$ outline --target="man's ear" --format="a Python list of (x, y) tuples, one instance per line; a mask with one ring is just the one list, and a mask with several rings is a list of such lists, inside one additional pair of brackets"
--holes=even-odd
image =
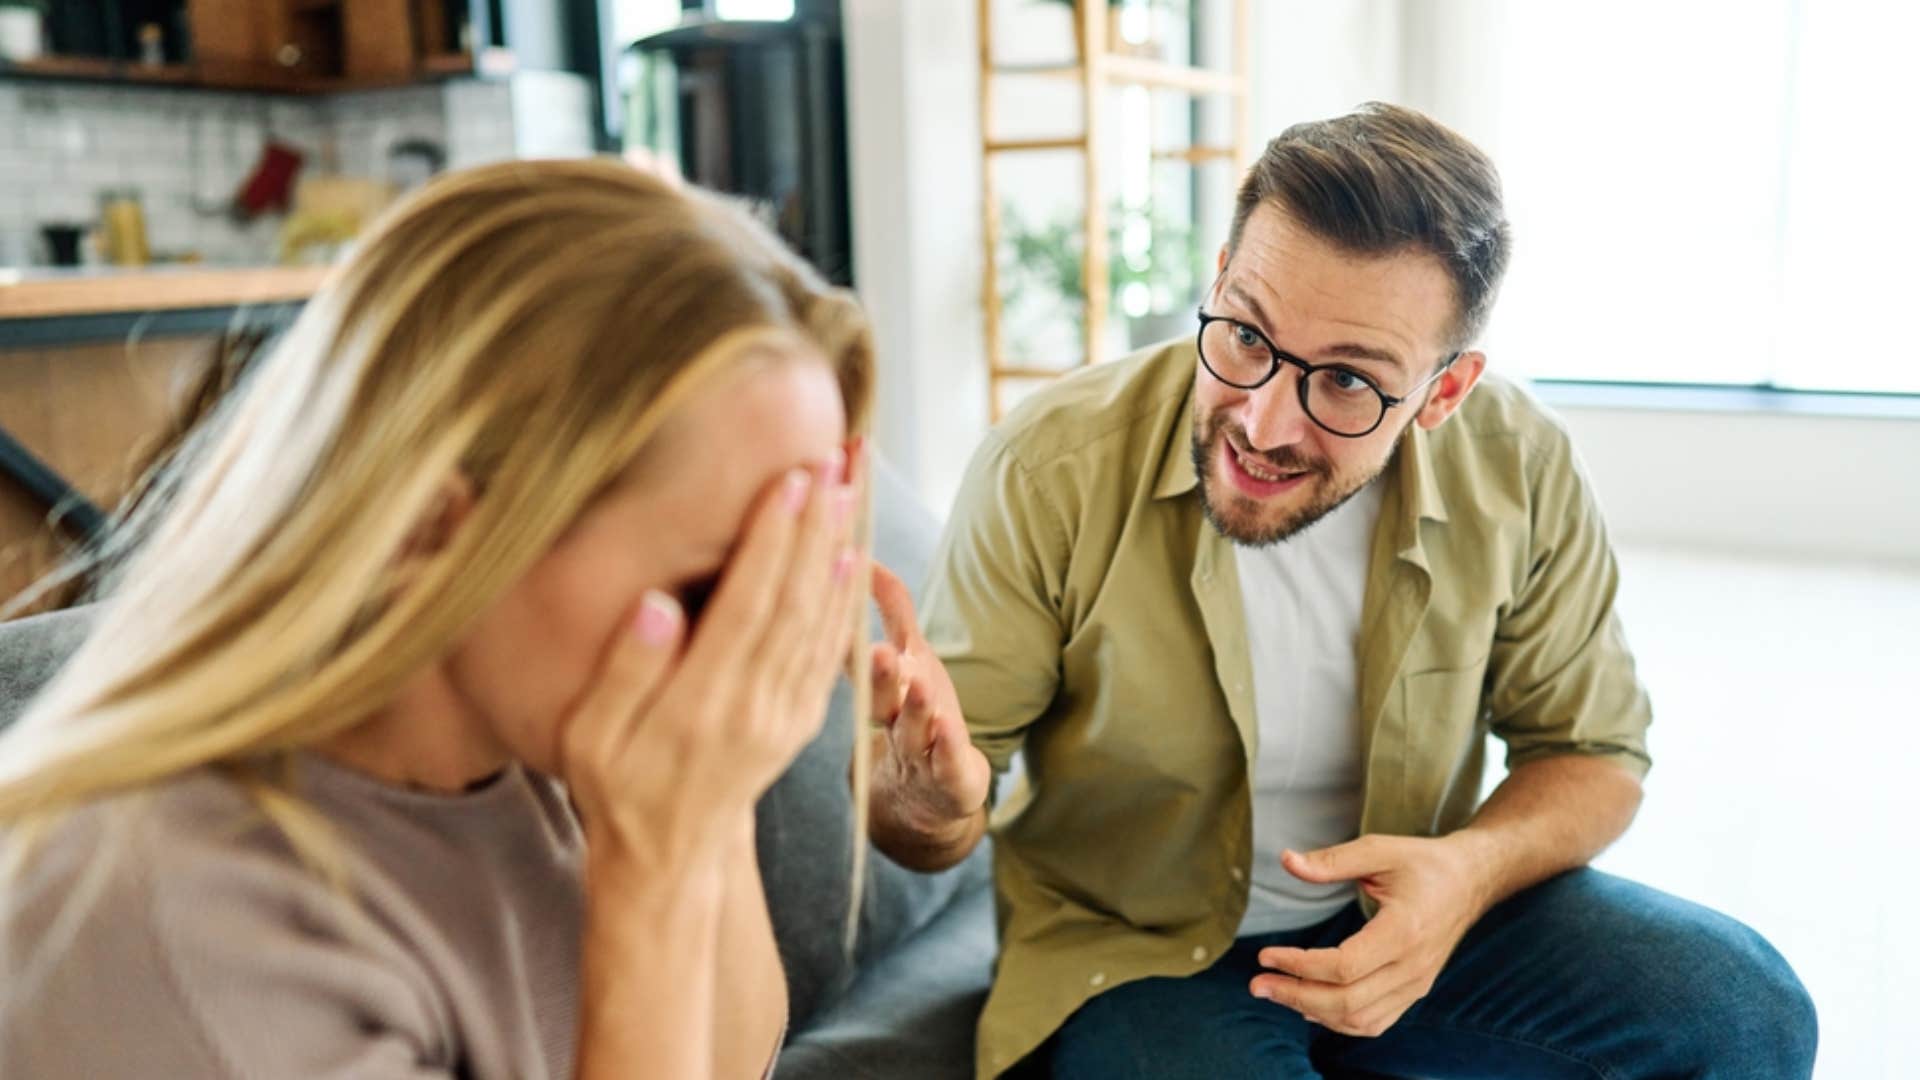
[(399, 559), (404, 564), (427, 559), (439, 554), (448, 548), (472, 512), (476, 495), (473, 480), (461, 473), (454, 473), (444, 481), (429, 508), (405, 538)]
[(1227, 265), (1230, 252), (1227, 245), (1223, 243), (1218, 252), (1216, 270), (1216, 275), (1224, 273)]
[(1486, 364), (1485, 353), (1478, 351), (1462, 352), (1441, 376), (1428, 388), (1426, 400), (1421, 405), (1414, 421), (1424, 429), (1432, 430), (1438, 427), (1463, 403), (1483, 372)]

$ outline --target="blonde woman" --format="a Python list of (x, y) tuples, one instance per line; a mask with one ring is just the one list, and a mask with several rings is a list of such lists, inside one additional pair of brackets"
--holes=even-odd
[(0, 883), (0, 1075), (39, 1077), (742, 1077), (766, 1073), (783, 1033), (785, 992), (754, 857), (752, 804), (817, 730), (835, 674), (850, 655), (867, 574), (855, 527), (871, 360), (866, 328), (849, 298), (826, 289), (762, 230), (720, 203), (612, 162), (501, 165), (444, 178), (386, 220), (195, 438), (137, 515), (88, 639), (24, 717), (0, 738), (0, 823), (9, 859)]

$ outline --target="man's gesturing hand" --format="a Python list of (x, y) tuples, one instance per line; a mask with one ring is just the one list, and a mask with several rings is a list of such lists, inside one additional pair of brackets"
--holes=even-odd
[(919, 630), (908, 588), (893, 574), (875, 562), (873, 566), (873, 594), (884, 623), (887, 640), (873, 645), (872, 666), (874, 740), (873, 805), (876, 830), (888, 829), (910, 833), (913, 847), (936, 848), (961, 841), (986, 803), (991, 773), (987, 758), (971, 743), (953, 683)]
[(1487, 907), (1469, 849), (1450, 838), (1432, 839), (1370, 835), (1351, 842), (1303, 854), (1289, 851), (1282, 854), (1283, 866), (1296, 877), (1315, 884), (1357, 880), (1362, 891), (1380, 904), (1375, 918), (1336, 948), (1308, 949), (1277, 947), (1261, 950), (1260, 964), (1276, 973), (1257, 975), (1250, 983), (1252, 993), (1298, 1011), (1310, 1021), (1346, 1035), (1374, 1038), (1389, 1029), (1408, 1009), (1427, 994), (1456, 945)]

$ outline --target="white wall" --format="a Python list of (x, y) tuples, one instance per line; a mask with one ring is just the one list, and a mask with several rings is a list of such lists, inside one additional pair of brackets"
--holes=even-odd
[(1634, 544), (1654, 544), (1745, 553), (1920, 564), (1920, 419), (1779, 415), (1756, 412), (1711, 412), (1560, 406), (1586, 462), (1616, 541)]
[(859, 293), (873, 320), (881, 363), (875, 443), (922, 489), (931, 504), (943, 511), (985, 426), (987, 402), (981, 319), (981, 242), (975, 13), (972, 4), (847, 0), (843, 6), (846, 34), (855, 270)]
[(1409, 16), (1400, 0), (1353, 0), (1332, 4), (1319, 0), (1261, 0), (1253, 5), (1255, 29), (1253, 60), (1255, 88), (1253, 136), (1256, 148), (1294, 122), (1339, 115), (1368, 100), (1402, 100), (1406, 89), (1401, 50), (1403, 27)]

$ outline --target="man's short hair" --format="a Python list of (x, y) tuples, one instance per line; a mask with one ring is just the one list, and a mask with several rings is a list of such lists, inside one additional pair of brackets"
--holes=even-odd
[(1229, 251), (1236, 250), (1246, 221), (1257, 207), (1271, 202), (1302, 227), (1339, 248), (1359, 255), (1385, 255), (1408, 249), (1430, 253), (1441, 261), (1455, 286), (1456, 318), (1450, 346), (1457, 349), (1472, 344), (1484, 328), (1508, 262), (1511, 241), (1497, 171), (1488, 157), (1464, 137), (1417, 111), (1372, 101), (1342, 117), (1293, 125), (1269, 143), (1240, 186), (1228, 243)]

